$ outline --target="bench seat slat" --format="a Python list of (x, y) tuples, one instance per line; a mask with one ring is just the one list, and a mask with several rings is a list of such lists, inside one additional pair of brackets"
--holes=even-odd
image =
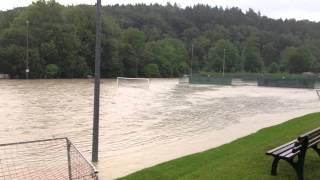
[(289, 153), (282, 157), (289, 159), (293, 158), (294, 157), (301, 152), (300, 151), (293, 153), (294, 152)]
[(290, 149), (288, 150), (283, 152), (279, 154), (278, 155), (278, 156), (283, 157), (285, 157), (289, 154), (293, 153), (292, 149)]
[(273, 152), (272, 154), (277, 156), (287, 152), (290, 151), (288, 152), (292, 152), (292, 150), (295, 146), (294, 142), (293, 144), (291, 144), (283, 148)]

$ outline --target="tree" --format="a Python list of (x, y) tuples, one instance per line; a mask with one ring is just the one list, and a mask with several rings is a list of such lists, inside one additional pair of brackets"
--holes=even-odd
[(208, 60), (211, 68), (212, 69), (217, 72), (222, 72), (223, 68), (223, 61), (225, 61), (225, 63), (224, 68), (225, 72), (232, 72), (239, 71), (241, 62), (239, 56), (238, 50), (237, 49), (230, 41), (224, 40), (219, 40), (215, 45), (214, 47), (210, 48), (208, 56)]
[(314, 61), (314, 58), (310, 51), (304, 47), (295, 48), (293, 47), (287, 47), (282, 53), (282, 61), (281, 59), (282, 64), (285, 68), (286, 71), (290, 73), (299, 73), (306, 72), (310, 71), (312, 62)]
[(0, 58), (2, 60), (0, 60), (4, 66), (5, 67), (1, 67), (0, 69), (3, 69), (3, 72), (10, 74), (10, 77), (19, 78), (24, 78), (25, 76), (26, 63), (25, 58), (25, 48), (14, 44), (12, 44), (6, 47), (2, 48), (1, 47), (0, 53), (1, 51)]
[(134, 28), (129, 28), (123, 32), (122, 37), (123, 42), (123, 47), (121, 48), (122, 60), (122, 61), (124, 65), (124, 73), (126, 76), (133, 77), (138, 77), (142, 70), (140, 67), (141, 67), (140, 56), (142, 54), (144, 46), (145, 40), (145, 36), (144, 32)]
[[(251, 9), (245, 12), (238, 8), (230, 8), (212, 7), (200, 4), (192, 7), (182, 8), (169, 3), (164, 6), (157, 4), (148, 5), (144, 4), (130, 5), (115, 5), (103, 7), (102, 25), (103, 23), (101, 70), (101, 77), (132, 76), (130, 77), (145, 76), (145, 68), (150, 64), (157, 64), (161, 77), (174, 77), (190, 71), (192, 46), (194, 51), (192, 62), (193, 72), (208, 71), (222, 71), (224, 49), (226, 49), (225, 68), (226, 72), (249, 71), (247, 72), (277, 71), (276, 64), (280, 66), (281, 71), (296, 73), (303, 71), (320, 72), (320, 38), (319, 23), (307, 21), (287, 20), (276, 20), (263, 16)], [(53, 63), (60, 68), (56, 78), (83, 78), (94, 71), (95, 43), (95, 7), (90, 5), (64, 6), (53, 0), (39, 0), (34, 2), (29, 6), (0, 12), (0, 73), (9, 73), (11, 77), (24, 78), (26, 63), (25, 59), (26, 33), (26, 20), (30, 21), (29, 32), (29, 52), (30, 78), (42, 78), (46, 76), (46, 66)]]
[(144, 69), (145, 73), (146, 76), (149, 77), (159, 77), (160, 75), (159, 68), (157, 64), (150, 64), (146, 65)]
[(296, 55), (297, 49), (296, 47), (286, 47), (281, 53), (281, 65), (283, 70), (288, 71), (288, 67), (287, 69), (289, 62), (290, 59), (295, 53)]
[(303, 48), (299, 48), (297, 52), (294, 55), (290, 57), (288, 65), (288, 69), (289, 73), (296, 73), (309, 72), (310, 70), (311, 65), (312, 61), (312, 56), (309, 51)]
[(211, 46), (210, 42), (209, 38), (208, 40), (205, 36), (200, 36), (192, 40), (192, 42), (188, 47), (190, 60), (188, 62), (189, 66), (191, 66), (192, 46), (193, 44), (194, 56), (192, 60), (193, 68), (193, 72), (197, 72), (201, 69), (204, 69), (208, 64), (208, 54), (210, 46)]
[(189, 28), (184, 30), (182, 34), (182, 37), (188, 42), (189, 42), (193, 39), (199, 36), (200, 34), (200, 32), (198, 28), (196, 27), (191, 27)]
[(274, 62), (269, 66), (268, 71), (270, 73), (279, 73), (280, 71), (280, 66), (276, 63)]
[(176, 39), (168, 38), (166, 39), (160, 40), (152, 43), (147, 46), (150, 46), (151, 51), (152, 52), (148, 54), (154, 57), (150, 57), (150, 59), (153, 59), (153, 64), (158, 64), (160, 73), (163, 77), (167, 77), (178, 76), (185, 73), (187, 65), (186, 64), (187, 55), (187, 51), (182, 41)]
[(278, 63), (279, 56), (280, 54), (278, 50), (272, 45), (274, 44), (270, 42), (270, 43), (265, 44), (262, 48), (261, 56), (262, 56), (264, 64), (267, 66), (269, 66), (274, 63)]
[(261, 72), (263, 65), (262, 59), (261, 58), (258, 53), (252, 52), (247, 52), (244, 57), (244, 69), (246, 72), (250, 72), (254, 73)]
[(247, 72), (255, 72), (253, 73), (261, 72), (263, 67), (263, 63), (262, 59), (260, 55), (259, 46), (257, 38), (258, 37), (252, 36), (245, 42), (245, 48), (243, 54), (243, 69)]
[(46, 71), (46, 76), (49, 78), (53, 78), (57, 77), (57, 76), (59, 72), (59, 67), (57, 65), (53, 64), (48, 64), (46, 67), (45, 73)]

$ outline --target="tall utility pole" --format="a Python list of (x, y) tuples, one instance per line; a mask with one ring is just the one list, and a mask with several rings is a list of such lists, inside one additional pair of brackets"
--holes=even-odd
[(193, 74), (193, 64), (194, 50), (194, 46), (192, 42), (192, 49), (191, 56), (191, 60), (190, 67), (191, 65), (190, 73), (191, 78)]
[(223, 77), (225, 77), (225, 62), (226, 54), (226, 50), (224, 47), (224, 52), (223, 65), (222, 70), (223, 68)]
[(98, 162), (99, 140), (99, 119), (100, 99), (100, 73), (101, 53), (101, 4), (101, 0), (97, 0), (96, 9), (96, 38), (95, 59), (95, 76), (94, 97), (94, 104), (93, 125), (93, 131), (92, 152), (92, 161), (94, 162)]
[(29, 67), (29, 22), (27, 19), (26, 24), (26, 71), (25, 69), (26, 75), (26, 79), (29, 79), (29, 70), (30, 72)]

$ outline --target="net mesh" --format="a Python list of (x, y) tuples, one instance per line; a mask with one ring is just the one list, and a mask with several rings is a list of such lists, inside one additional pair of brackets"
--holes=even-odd
[(118, 77), (117, 80), (117, 86), (126, 87), (144, 88), (149, 88), (150, 84), (150, 80), (147, 78), (130, 78), (122, 77)]
[(69, 140), (65, 138), (61, 139), (45, 140), (0, 145), (0, 180), (72, 180), (90, 180), (97, 179), (97, 173), (94, 167), (83, 156)]
[(310, 79), (304, 78), (306, 79), (300, 78), (287, 78), (269, 77), (265, 77), (258, 79), (258, 86), (274, 87), (278, 87), (295, 88), (303, 88), (314, 89), (316, 80), (314, 79)]

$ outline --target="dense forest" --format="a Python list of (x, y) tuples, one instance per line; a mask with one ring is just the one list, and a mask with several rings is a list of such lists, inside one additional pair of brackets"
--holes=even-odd
[[(291, 73), (314, 72), (318, 73), (320, 69), (320, 23), (305, 21), (270, 19), (251, 9), (245, 12), (238, 8), (230, 8), (212, 7), (205, 5), (196, 5), (192, 7), (180, 8), (175, 4), (168, 4), (164, 6), (158, 4), (148, 5), (143, 4), (135, 5), (116, 5), (103, 7), (102, 70), (102, 77), (115, 77), (119, 76), (136, 77), (176, 77), (190, 72), (192, 63), (192, 72), (221, 72), (224, 59), (226, 72), (269, 72), (273, 73), (284, 72)], [(89, 5), (63, 6), (53, 0), (40, 0), (27, 7), (0, 12), (0, 74), (4, 73), (16, 78), (24, 78), (26, 66), (26, 44), (27, 20), (29, 35), (29, 55), (30, 77), (35, 78), (81, 78), (93, 74), (94, 64), (95, 29), (95, 7)]]

